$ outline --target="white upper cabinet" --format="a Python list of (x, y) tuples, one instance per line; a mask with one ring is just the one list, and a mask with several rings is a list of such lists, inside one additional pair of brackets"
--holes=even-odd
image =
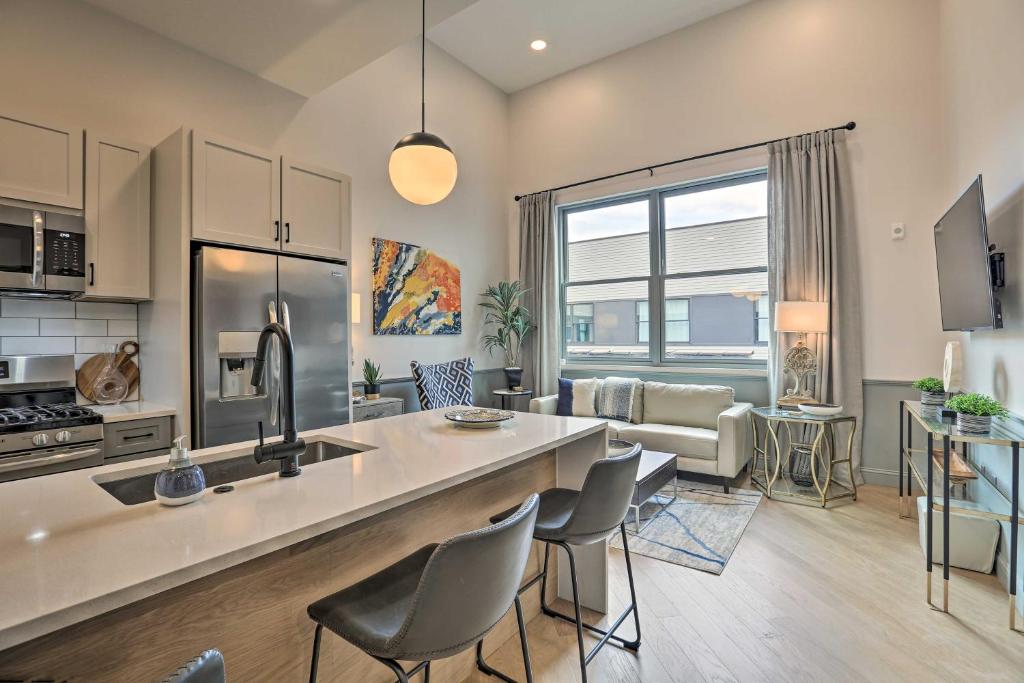
[(280, 158), (264, 150), (194, 130), (192, 136), (192, 232), (193, 238), (268, 249), (279, 249), (281, 236), (280, 211)]
[(150, 169), (151, 149), (147, 146), (90, 134), (87, 139), (86, 160), (86, 196), (85, 209), (86, 231), (86, 296), (101, 298), (150, 299)]
[(0, 114), (0, 196), (27, 201), (78, 209), (83, 209), (83, 129), (49, 125)]
[(339, 259), (348, 259), (351, 178), (343, 174), (301, 162), (293, 158), (283, 157), (282, 162), (283, 251)]

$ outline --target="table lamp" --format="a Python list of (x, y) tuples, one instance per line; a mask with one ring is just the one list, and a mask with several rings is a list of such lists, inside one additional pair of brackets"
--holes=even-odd
[(806, 334), (811, 333), (824, 333), (828, 331), (829, 306), (828, 302), (782, 301), (775, 304), (775, 331), (779, 333), (788, 332), (800, 334), (796, 345), (789, 349), (784, 357), (783, 364), (784, 370), (790, 371), (797, 377), (794, 387), (786, 390), (786, 398), (793, 400), (813, 400), (813, 396), (803, 386), (805, 377), (817, 373), (817, 360), (813, 351), (806, 346)]

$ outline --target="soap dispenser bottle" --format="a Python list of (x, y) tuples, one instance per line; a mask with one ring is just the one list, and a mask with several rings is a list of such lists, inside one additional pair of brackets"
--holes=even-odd
[(188, 450), (182, 443), (187, 437), (183, 435), (174, 439), (174, 446), (170, 451), (168, 464), (158, 473), (154, 486), (155, 497), (161, 504), (169, 506), (179, 506), (187, 504), (199, 499), (204, 495), (206, 484), (203, 470), (197, 465), (191, 464)]

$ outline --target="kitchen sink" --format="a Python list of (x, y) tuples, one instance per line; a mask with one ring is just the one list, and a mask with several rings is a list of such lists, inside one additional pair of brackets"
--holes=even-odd
[[(241, 455), (207, 462), (196, 462), (204, 472), (207, 488), (211, 488), (263, 475), (277, 473), (279, 468), (277, 461), (268, 461), (257, 465), (250, 449)], [(159, 469), (154, 469), (145, 473), (124, 478), (95, 482), (115, 498), (125, 505), (134, 505), (155, 500), (154, 485)], [(363, 450), (321, 441), (307, 442), (305, 451), (300, 457), (300, 466), (304, 466), (348, 456), (361, 452)], [(312, 471), (299, 476), (315, 475)]]

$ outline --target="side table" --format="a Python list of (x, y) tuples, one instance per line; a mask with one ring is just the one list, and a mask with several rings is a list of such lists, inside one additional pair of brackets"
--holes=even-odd
[(526, 389), (521, 390), (497, 389), (492, 392), (493, 395), (500, 397), (502, 410), (511, 410), (514, 403), (515, 398), (520, 397), (533, 397), (533, 391)]

